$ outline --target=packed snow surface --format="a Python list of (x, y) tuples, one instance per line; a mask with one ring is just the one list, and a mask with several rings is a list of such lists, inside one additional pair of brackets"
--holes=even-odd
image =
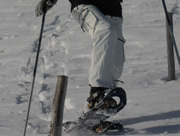
[[(180, 136), (180, 67), (176, 60), (176, 80), (167, 82), (167, 74), (168, 76), (167, 63), (166, 30), (165, 17), (161, 0), (124, 0), (123, 7), (124, 22), (123, 31), (126, 42), (125, 46), (126, 60), (123, 74), (121, 78), (125, 83), (120, 85), (126, 90), (128, 101), (127, 107), (117, 115), (110, 119), (123, 123), (125, 129), (125, 133), (116, 133), (116, 135), (139, 136)], [(27, 136), (48, 136), (51, 117), (52, 104), (58, 75), (67, 75), (69, 80), (64, 112), (64, 121), (74, 120), (82, 114), (82, 109), (89, 92), (88, 79), (91, 55), (91, 41), (88, 35), (83, 32), (79, 26), (73, 19), (70, 12), (70, 5), (68, 0), (59, 0), (57, 4), (52, 10), (47, 13), (37, 73), (30, 115), (27, 130)], [(1, 0), (0, 3), (0, 93), (0, 136), (22, 136), (23, 132), (29, 97), (36, 54), (41, 23), (41, 17), (37, 18), (35, 15), (34, 10), (38, 0)], [(174, 32), (179, 50), (180, 52), (180, 0), (166, 0), (168, 11), (173, 12), (174, 24)], [(79, 134), (71, 134), (72, 136), (79, 135), (85, 136), (89, 134), (85, 133)], [(64, 132), (62, 136), (68, 136)]]

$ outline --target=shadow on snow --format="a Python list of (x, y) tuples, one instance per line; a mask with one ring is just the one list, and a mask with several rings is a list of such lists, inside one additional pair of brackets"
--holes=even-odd
[[(152, 121), (157, 121), (162, 120), (173, 119), (180, 118), (180, 110), (175, 110), (177, 111), (174, 111), (163, 113), (151, 115), (138, 117), (126, 119), (120, 121), (124, 126), (129, 125), (131, 125), (145, 122)], [(176, 133), (180, 133), (180, 122), (174, 125), (164, 125), (156, 126), (148, 128), (142, 129), (143, 133), (150, 134), (160, 134), (165, 133), (169, 134)], [(124, 132), (126, 134), (138, 134), (138, 131), (134, 130), (136, 129), (125, 127)]]

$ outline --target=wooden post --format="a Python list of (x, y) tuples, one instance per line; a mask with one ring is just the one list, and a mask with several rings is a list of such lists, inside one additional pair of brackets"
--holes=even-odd
[(66, 94), (67, 87), (68, 81), (68, 77), (66, 76), (58, 76), (57, 84), (56, 87), (56, 91), (54, 96), (52, 112), (51, 118), (52, 117), (51, 121), (50, 132), (50, 136), (61, 136), (62, 132), (62, 125), (63, 117), (64, 105)]
[(171, 37), (170, 31), (173, 30), (173, 20), (172, 13), (168, 13), (168, 15), (170, 22), (171, 26), (170, 24), (170, 27), (167, 21), (167, 18), (166, 21), (167, 39), (167, 46), (168, 62), (168, 81), (175, 80), (175, 66), (174, 57), (173, 44), (172, 35)]

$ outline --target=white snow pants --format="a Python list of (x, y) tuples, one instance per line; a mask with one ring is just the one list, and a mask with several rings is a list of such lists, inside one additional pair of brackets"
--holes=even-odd
[(100, 87), (115, 88), (117, 80), (119, 79), (122, 73), (123, 69), (124, 61), (125, 61), (124, 48), (125, 39), (123, 38), (122, 31), (122, 18), (117, 17), (105, 16), (94, 6), (92, 5), (80, 5), (76, 7), (72, 10), (72, 15), (75, 19), (81, 25), (82, 29), (88, 33), (91, 37), (93, 43), (92, 52), (91, 68), (90, 71), (89, 82), (90, 86), (95, 87)]

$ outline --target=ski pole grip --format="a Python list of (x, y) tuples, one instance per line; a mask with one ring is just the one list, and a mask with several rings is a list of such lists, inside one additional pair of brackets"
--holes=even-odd
[(47, 12), (47, 4), (46, 4), (48, 0), (42, 0), (44, 1), (43, 8), (44, 14), (48, 13)]

